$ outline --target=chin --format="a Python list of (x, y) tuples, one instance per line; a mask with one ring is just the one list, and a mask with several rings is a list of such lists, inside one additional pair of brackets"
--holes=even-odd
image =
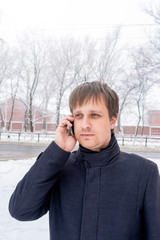
[(93, 145), (87, 144), (82, 142), (80, 143), (84, 148), (94, 151), (96, 151), (97, 147)]

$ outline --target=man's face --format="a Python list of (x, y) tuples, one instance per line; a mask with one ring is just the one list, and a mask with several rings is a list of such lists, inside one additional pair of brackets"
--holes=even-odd
[(95, 102), (92, 100), (81, 106), (77, 106), (75, 107), (77, 108), (73, 109), (74, 122), (74, 126), (75, 136), (78, 142), (84, 147), (93, 151), (100, 151), (101, 148), (105, 148), (109, 143), (111, 138), (111, 129), (113, 129), (116, 123), (117, 119), (117, 118), (112, 117), (114, 118), (110, 119), (109, 116), (108, 110), (103, 99), (101, 101)]

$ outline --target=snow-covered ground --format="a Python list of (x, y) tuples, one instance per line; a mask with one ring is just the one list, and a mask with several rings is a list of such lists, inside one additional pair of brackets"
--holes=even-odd
[[(8, 211), (8, 203), (11, 195), (17, 184), (20, 180), (33, 164), (35, 161), (34, 157), (33, 159), (19, 160), (0, 161), (0, 240), (36, 240), (34, 239), (43, 240), (48, 240), (49, 238), (48, 221), (48, 214), (38, 220), (30, 222), (20, 222), (16, 220), (11, 217)], [(151, 159), (155, 162), (156, 162), (160, 170), (160, 159), (155, 159), (157, 160)]]
[(5, 161), (0, 161), (0, 240), (34, 240), (36, 239), (41, 240), (45, 240), (49, 239), (48, 222), (48, 215), (46, 215), (40, 219), (35, 221), (29, 222), (20, 222), (16, 220), (11, 217), (8, 211), (8, 205), (9, 199), (15, 187), (20, 180), (33, 164), (35, 160), (36, 159), (28, 159), (26, 160), (19, 160), (13, 161), (15, 160)]

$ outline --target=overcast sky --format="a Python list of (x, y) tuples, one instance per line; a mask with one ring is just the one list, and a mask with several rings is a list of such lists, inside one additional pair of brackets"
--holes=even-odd
[[(146, 5), (150, 2), (153, 5), (160, 0), (0, 0), (0, 37), (6, 41), (11, 43), (15, 41), (26, 32), (37, 30), (41, 31), (47, 35), (63, 36), (65, 35), (70, 36), (83, 37), (86, 35), (96, 38), (101, 38), (110, 30), (114, 29), (116, 25), (122, 25), (122, 35), (121, 33), (122, 42), (131, 44), (131, 42), (134, 44), (145, 41), (146, 35), (145, 31), (155, 27), (152, 18), (145, 14), (143, 10)], [(154, 94), (155, 103), (159, 102), (159, 90), (155, 89), (155, 96)]]
[(108, 0), (36, 0), (0, 0), (0, 37), (7, 41), (10, 41), (21, 35), (25, 32), (31, 30), (40, 30), (49, 34), (54, 34), (58, 36), (67, 34), (68, 35), (82, 36), (87, 35), (95, 37), (101, 37), (105, 33), (116, 25), (123, 24), (123, 38), (143, 38), (144, 27), (140, 26), (142, 24), (149, 24), (153, 23), (151, 18), (145, 14), (142, 10), (144, 4), (147, 0)]

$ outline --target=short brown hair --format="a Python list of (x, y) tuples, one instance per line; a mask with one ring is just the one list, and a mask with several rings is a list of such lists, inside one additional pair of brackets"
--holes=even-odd
[(101, 96), (103, 98), (106, 104), (106, 106), (108, 110), (110, 119), (112, 119), (112, 117), (117, 117), (117, 115), (119, 111), (119, 98), (115, 91), (110, 88), (106, 83), (103, 83), (96, 81), (92, 82), (86, 82), (82, 84), (81, 84), (74, 89), (71, 94), (69, 100), (70, 111), (73, 112), (73, 110), (77, 105), (81, 106), (86, 103), (92, 99), (97, 102), (99, 100), (101, 100)]

